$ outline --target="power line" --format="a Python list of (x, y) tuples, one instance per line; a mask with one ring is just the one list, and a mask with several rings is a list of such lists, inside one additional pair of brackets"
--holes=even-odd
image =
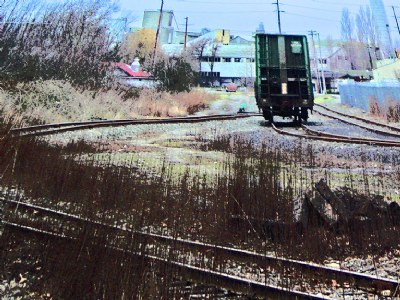
[(337, 23), (341, 21), (339, 19), (337, 20), (329, 19), (325, 18), (321, 18), (313, 16), (309, 16), (295, 13), (289, 12), (287, 12), (287, 14), (303, 17), (309, 18), (311, 19), (315, 19), (327, 21), (333, 22)]
[(343, 12), (338, 10), (333, 10), (321, 8), (305, 6), (299, 5), (287, 4), (283, 4), (281, 5), (288, 6), (302, 8), (313, 10), (323, 11), (338, 12), (338, 13)]

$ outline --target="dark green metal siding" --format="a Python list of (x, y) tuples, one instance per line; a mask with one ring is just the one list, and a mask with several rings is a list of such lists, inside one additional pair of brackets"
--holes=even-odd
[(313, 96), (308, 48), (307, 40), (306, 36), (295, 35), (257, 34), (256, 35), (256, 70), (255, 93), (259, 107), (266, 106), (275, 106), (279, 105), (284, 101), (292, 101), (295, 107), (313, 107)]

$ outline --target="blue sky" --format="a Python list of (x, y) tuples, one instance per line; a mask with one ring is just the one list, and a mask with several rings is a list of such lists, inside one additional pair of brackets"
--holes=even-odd
[[(168, 0), (164, 0), (164, 9), (173, 10), (175, 17), (174, 26), (184, 30), (184, 17), (189, 17), (189, 31), (197, 31), (202, 28), (207, 27), (212, 29), (221, 28), (231, 30), (231, 34), (249, 37), (259, 23), (263, 22), (267, 32), (278, 32), (276, 5), (270, 4), (276, 0)], [(369, 0), (280, 0), (281, 8), (285, 12), (281, 14), (282, 31), (287, 33), (306, 34), (310, 29), (320, 32), (322, 39), (331, 34), (334, 38), (340, 38), (340, 21), (342, 9), (346, 6), (352, 12), (356, 13), (362, 5), (369, 5)], [(129, 12), (132, 20), (131, 26), (140, 26), (144, 9), (160, 9), (161, 0), (144, 0), (140, 1), (124, 0), (118, 0), (124, 14)], [(392, 32), (392, 37), (396, 40), (399, 36), (393, 15), (392, 5), (397, 6), (396, 12), (400, 21), (400, 0), (383, 0), (389, 20)]]

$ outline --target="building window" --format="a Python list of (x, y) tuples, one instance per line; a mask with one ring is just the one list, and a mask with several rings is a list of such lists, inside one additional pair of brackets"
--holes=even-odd
[(241, 58), (234, 58), (234, 62), (241, 62)]
[(319, 59), (319, 63), (322, 64), (327, 64), (327, 59)]
[(220, 72), (200, 72), (200, 76), (203, 77), (211, 77), (215, 78), (215, 77), (219, 78), (220, 76)]
[(223, 62), (231, 62), (231, 58), (229, 57), (224, 57), (222, 58)]

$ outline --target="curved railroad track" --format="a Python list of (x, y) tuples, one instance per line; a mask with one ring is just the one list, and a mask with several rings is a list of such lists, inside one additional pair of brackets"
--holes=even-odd
[[(336, 111), (325, 106), (319, 104), (315, 104), (315, 106), (323, 110), (323, 111), (314, 108), (314, 112), (323, 116), (340, 121), (347, 124), (356, 126), (361, 128), (384, 136), (388, 136), (400, 138), (400, 128), (399, 128), (378, 122), (351, 115)], [(373, 127), (365, 125), (367, 124), (373, 126)]]
[(112, 120), (87, 121), (79, 122), (73, 122), (49, 124), (39, 125), (20, 128), (11, 129), (11, 135), (18, 137), (41, 136), (73, 131), (97, 128), (106, 127), (115, 127), (131, 125), (157, 124), (180, 123), (192, 123), (216, 121), (232, 120), (257, 116), (262, 116), (258, 113), (240, 113), (236, 114), (225, 114), (206, 116), (177, 117), (171, 118), (143, 119), (134, 119)]
[[(263, 297), (267, 296), (271, 299), (322, 299), (329, 299), (316, 292), (306, 292), (311, 290), (317, 291), (333, 280), (343, 287), (347, 285), (349, 289), (356, 293), (380, 295), (384, 292), (393, 297), (400, 296), (400, 281), (377, 277), (366, 274), (322, 266), (317, 264), (261, 254), (248, 251), (156, 234), (140, 232), (132, 229), (86, 218), (56, 210), (18, 201), (1, 199), (5, 206), (3, 225), (13, 230), (26, 233), (43, 235), (49, 238), (61, 239), (77, 243), (82, 234), (96, 236), (104, 243), (104, 235), (108, 238), (106, 247), (118, 251), (127, 251), (121, 249), (132, 249), (126, 245), (128, 239), (140, 244), (139, 249), (145, 247), (145, 251), (140, 253), (132, 252), (131, 255), (140, 255), (151, 261), (169, 265), (180, 270), (194, 280), (208, 284), (212, 284), (241, 293), (250, 293), (256, 296)], [(254, 272), (248, 272), (246, 277), (233, 274), (229, 270), (238, 265), (248, 266), (249, 270), (261, 269), (265, 271), (261, 277)]]
[(275, 124), (272, 124), (273, 129), (280, 134), (285, 135), (312, 140), (318, 140), (328, 142), (355, 144), (369, 145), (387, 147), (400, 147), (400, 141), (384, 141), (375, 139), (359, 138), (331, 134), (323, 132), (310, 129), (307, 125), (302, 125), (302, 127), (307, 133), (305, 134), (297, 133), (281, 129), (276, 127)]

